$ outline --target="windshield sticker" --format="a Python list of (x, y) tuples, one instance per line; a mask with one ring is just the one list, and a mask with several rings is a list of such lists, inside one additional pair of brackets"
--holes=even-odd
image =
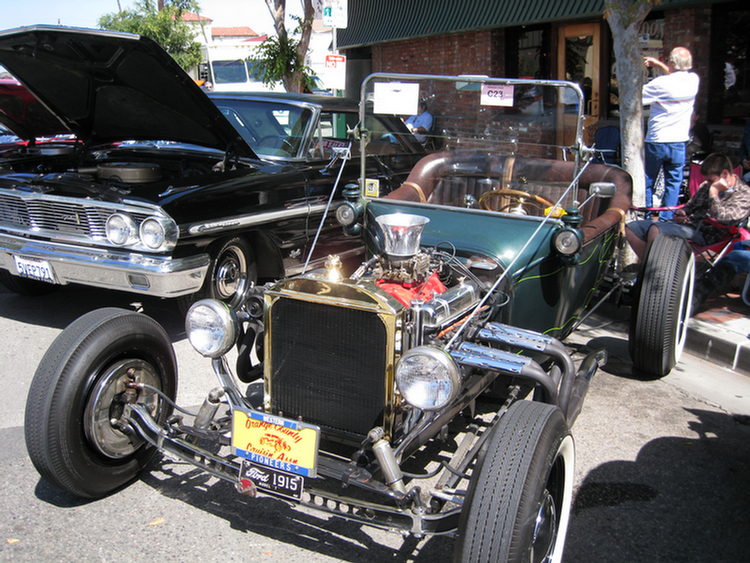
[(379, 197), (379, 179), (366, 179), (365, 184), (365, 195), (368, 197)]
[(510, 84), (482, 84), (480, 103), (482, 106), (488, 106), (513, 107), (514, 99), (514, 86)]
[(407, 83), (394, 82), (390, 83), (374, 83), (374, 105), (373, 110), (375, 114), (403, 115), (408, 116), (418, 114), (419, 88), (419, 84), (413, 83)]

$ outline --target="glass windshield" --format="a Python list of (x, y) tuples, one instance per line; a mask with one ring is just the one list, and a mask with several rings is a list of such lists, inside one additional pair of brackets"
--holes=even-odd
[(238, 131), (242, 137), (259, 157), (299, 158), (309, 143), (310, 123), (313, 117), (312, 109), (282, 102), (250, 100), (215, 99), (216, 104), (222, 113)]
[[(534, 193), (536, 188), (520, 173), (519, 160), (540, 159), (577, 161), (582, 148), (583, 93), (578, 85), (571, 82), (463, 77), (375, 74), (364, 81), (362, 105), (365, 123), (372, 123), (372, 117), (401, 119), (407, 131), (388, 133), (389, 137), (405, 136), (419, 141), (429, 154), (415, 172), (429, 184), (428, 191), (455, 193), (456, 197), (443, 197), (449, 206), (480, 207), (479, 197), (489, 191), (510, 190)], [(557, 201), (558, 192), (571, 200), (576, 193), (567, 190), (572, 177), (560, 179), (559, 186), (547, 180), (542, 188), (546, 195), (545, 200)], [(365, 196), (379, 197), (383, 195), (369, 178), (363, 165)], [(367, 129), (362, 142), (368, 145), (377, 142), (381, 133)], [(505, 210), (507, 206), (500, 201), (483, 204), (484, 208)], [(420, 198), (432, 201), (429, 193), (420, 193)]]
[[(456, 151), (490, 152), (498, 155), (550, 158), (569, 158), (578, 148), (580, 137), (580, 114), (583, 107), (583, 95), (578, 86), (567, 82), (510, 80), (468, 77), (440, 77), (409, 80), (401, 76), (392, 79), (387, 75), (373, 75), (366, 84), (365, 104), (367, 115), (390, 115), (399, 117), (409, 126), (411, 121), (414, 135), (426, 146)], [(425, 122), (430, 124), (426, 131), (418, 125)], [(428, 120), (420, 119), (424, 113), (431, 114)]]

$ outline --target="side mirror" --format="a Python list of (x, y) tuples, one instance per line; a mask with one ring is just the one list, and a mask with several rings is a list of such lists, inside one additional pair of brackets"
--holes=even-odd
[(609, 198), (613, 197), (616, 193), (617, 189), (615, 184), (611, 182), (595, 182), (590, 185), (589, 190), (589, 195), (591, 196), (603, 198)]
[(616, 185), (611, 182), (594, 182), (589, 187), (589, 197), (578, 207), (581, 208), (584, 206), (594, 197), (601, 198), (610, 198), (614, 196), (617, 190)]

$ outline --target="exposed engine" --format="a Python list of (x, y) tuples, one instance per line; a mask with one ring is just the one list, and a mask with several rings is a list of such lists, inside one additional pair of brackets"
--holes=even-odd
[(413, 326), (412, 346), (424, 343), (425, 336), (424, 332), (447, 326), (465, 313), (482, 298), (486, 290), (486, 284), (479, 276), (487, 271), (488, 266), (494, 270), (500, 270), (500, 265), (483, 257), (463, 263), (451, 252), (438, 248), (420, 249), (420, 238), (422, 230), (429, 220), (422, 216), (399, 213), (377, 217), (382, 231), (384, 252), (376, 256), (358, 270), (351, 278), (356, 280), (366, 277), (373, 279), (375, 284), (410, 310)]

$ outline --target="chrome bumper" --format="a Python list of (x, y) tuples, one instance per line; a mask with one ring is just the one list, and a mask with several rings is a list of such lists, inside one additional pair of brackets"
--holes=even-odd
[(18, 275), (14, 256), (45, 261), (50, 265), (56, 284), (72, 283), (163, 297), (176, 297), (193, 293), (199, 290), (204, 281), (210, 260), (208, 253), (181, 259), (157, 256), (147, 256), (140, 254), (83, 247), (60, 243), (35, 241), (11, 235), (0, 234), (0, 268), (8, 270), (12, 275)]

